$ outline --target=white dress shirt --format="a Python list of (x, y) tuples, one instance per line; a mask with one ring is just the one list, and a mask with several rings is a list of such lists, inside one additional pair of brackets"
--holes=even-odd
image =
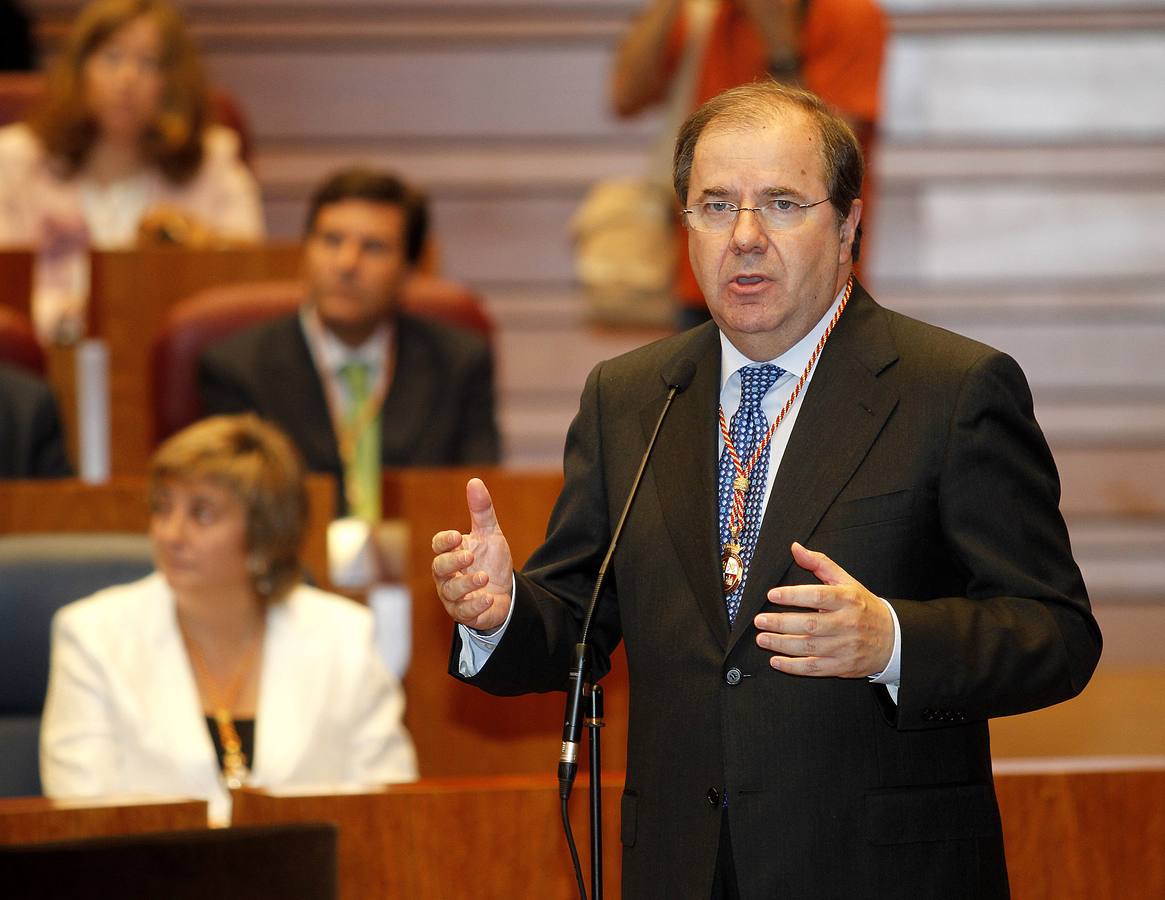
[[(368, 383), (376, 391), (384, 381), (391, 364), (391, 328), (387, 322), (381, 322), (369, 337), (358, 347), (352, 347), (341, 340), (324, 326), (314, 306), (306, 305), (300, 309), (300, 322), (314, 363), (323, 383), (331, 413), (347, 416), (351, 411), (351, 399), (348, 383), (338, 375), (342, 367), (359, 361), (368, 367)], [(333, 404), (338, 405), (337, 409), (330, 409)]]

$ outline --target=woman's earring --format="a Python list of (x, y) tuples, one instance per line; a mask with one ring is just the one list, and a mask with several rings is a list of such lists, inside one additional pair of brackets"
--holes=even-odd
[(247, 566), (248, 573), (251, 577), (256, 592), (262, 597), (266, 598), (270, 596), (273, 591), (274, 586), (269, 562), (259, 554), (253, 553), (248, 557)]

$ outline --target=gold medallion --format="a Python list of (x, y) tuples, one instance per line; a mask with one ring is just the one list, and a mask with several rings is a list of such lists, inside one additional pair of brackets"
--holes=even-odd
[(729, 542), (725, 546), (722, 558), (722, 586), (725, 594), (730, 594), (740, 585), (743, 578), (744, 570), (743, 564), (740, 554), (741, 545)]

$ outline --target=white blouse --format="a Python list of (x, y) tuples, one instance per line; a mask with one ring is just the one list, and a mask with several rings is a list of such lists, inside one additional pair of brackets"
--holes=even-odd
[(33, 248), (38, 251), (32, 301), (33, 321), (43, 341), (55, 338), (64, 322), (76, 322), (83, 313), (88, 295), (88, 249), (125, 249), (133, 246), (141, 218), (153, 208), (166, 205), (186, 210), (228, 241), (257, 241), (265, 233), (258, 184), (240, 158), (238, 135), (217, 125), (205, 131), (203, 164), (193, 178), (184, 184), (173, 184), (156, 168), (104, 186), (81, 175), (63, 178), (32, 131), (25, 123), (0, 127), (0, 248)]

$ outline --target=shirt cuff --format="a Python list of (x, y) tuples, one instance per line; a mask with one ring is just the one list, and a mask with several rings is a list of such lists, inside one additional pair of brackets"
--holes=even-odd
[(461, 624), (457, 625), (462, 642), (462, 646), (458, 662), (458, 671), (462, 677), (471, 678), (477, 675), (488, 661), (494, 650), (504, 635), (514, 611), (516, 592), (516, 579), (511, 590), (511, 604), (505, 621), (495, 631), (483, 633)]
[(897, 704), (898, 691), (900, 686), (901, 664), (901, 632), (899, 620), (893, 606), (883, 598), (878, 598), (885, 604), (891, 615), (894, 628), (894, 639), (891, 657), (886, 667), (879, 673), (869, 676), (869, 680), (873, 683), (885, 685), (893, 701)]

